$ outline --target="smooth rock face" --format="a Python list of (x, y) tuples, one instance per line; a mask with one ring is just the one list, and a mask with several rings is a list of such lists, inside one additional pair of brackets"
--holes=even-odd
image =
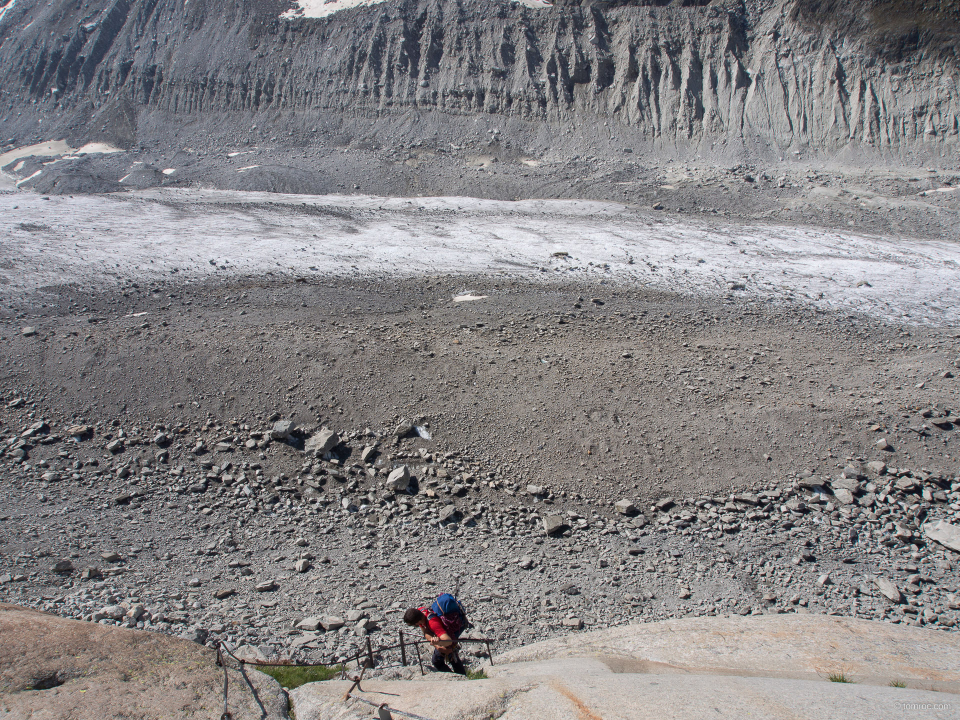
[[(624, 718), (648, 720), (757, 717), (774, 720), (833, 720), (838, 717), (867, 720), (883, 716), (882, 708), (924, 707), (923, 717), (952, 719), (960, 688), (960, 653), (948, 635), (926, 630), (822, 616), (780, 616), (741, 618), (703, 618), (617, 627), (533, 644), (497, 656), (494, 665), (484, 668), (490, 679), (450, 685), (435, 678), (420, 680), (416, 673), (408, 682), (363, 681), (367, 691), (388, 693), (390, 707), (438, 720), (489, 717), (491, 712), (515, 720)], [(290, 693), (297, 720), (369, 717), (368, 708), (341, 702), (349, 683), (337, 681), (304, 685)], [(841, 668), (855, 683), (833, 683), (823, 676), (824, 668)], [(581, 620), (571, 615), (562, 624), (572, 630), (579, 629)], [(889, 687), (892, 680), (905, 681), (907, 688)], [(916, 689), (934, 684), (941, 692)]]
[[(0, 691), (5, 715), (11, 718), (69, 718), (113, 720), (191, 720), (205, 716), (203, 708), (218, 708), (216, 718), (223, 706), (223, 670), (216, 665), (216, 654), (212, 649), (166, 635), (69, 620), (12, 605), (0, 604)], [(271, 720), (287, 718), (285, 697), (275, 680), (249, 667), (242, 676), (236, 669), (228, 669), (230, 688), (241, 688), (249, 681), (259, 697), (250, 692), (230, 692), (230, 710), (235, 717), (255, 717)], [(141, 678), (143, 682), (131, 682), (131, 678)], [(40, 691), (28, 690), (37, 687), (48, 688)]]

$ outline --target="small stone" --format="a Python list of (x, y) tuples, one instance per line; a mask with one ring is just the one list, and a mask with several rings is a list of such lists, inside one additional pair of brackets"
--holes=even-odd
[(894, 603), (898, 603), (902, 602), (902, 594), (895, 584), (891, 581), (885, 578), (875, 578), (875, 584), (882, 595)]
[(528, 570), (534, 566), (534, 562), (532, 558), (528, 556), (525, 556), (520, 559), (519, 565), (521, 569)]
[(678, 594), (678, 599), (684, 600), (685, 599), (689, 599), (692, 595), (689, 589), (683, 588)]
[(637, 514), (637, 509), (633, 502), (624, 498), (614, 504), (615, 510), (620, 514), (626, 516), (632, 516)]
[(320, 623), (324, 630), (328, 631), (335, 631), (345, 626), (346, 622), (343, 617), (335, 616), (324, 616)]
[(277, 440), (281, 441), (288, 440), (296, 428), (296, 424), (290, 420), (280, 420), (275, 422), (270, 431), (270, 436), (273, 440)]
[(960, 528), (943, 520), (934, 523), (932, 522), (924, 524), (923, 529), (925, 536), (931, 540), (955, 552), (960, 553)]
[(367, 464), (371, 463), (377, 454), (377, 450), (376, 446), (365, 446), (362, 451), (360, 455), (361, 462)]
[(35, 328), (31, 326), (27, 326), (22, 328), (21, 333), (23, 337), (31, 337), (36, 336), (37, 332)]
[(300, 559), (296, 561), (294, 568), (296, 572), (300, 573), (304, 573), (308, 571), (311, 567), (310, 562), (306, 559)]
[(101, 554), (101, 558), (106, 562), (114, 563), (122, 561), (122, 556), (118, 553), (114, 551), (107, 551), (102, 553)]
[(120, 605), (108, 605), (100, 610), (100, 612), (105, 618), (118, 621), (123, 619), (126, 615), (127, 609)]
[(187, 583), (188, 586), (193, 588), (200, 587), (202, 583), (200, 579), (198, 578), (191, 578)]
[(655, 506), (659, 511), (664, 512), (668, 510), (675, 505), (675, 503), (672, 497), (668, 497), (660, 500), (656, 502)]
[(410, 475), (408, 466), (404, 465), (391, 472), (388, 476), (386, 483), (387, 488), (395, 492), (405, 492), (409, 489), (410, 479)]
[(860, 491), (861, 487), (860, 483), (858, 480), (847, 477), (842, 477), (830, 481), (830, 485), (834, 490), (839, 489), (843, 489), (855, 494)]
[(866, 466), (868, 470), (878, 475), (883, 475), (886, 471), (887, 467), (885, 463), (881, 461), (870, 461)]
[(459, 512), (455, 505), (447, 505), (440, 511), (439, 519), (441, 523), (455, 520), (459, 514)]
[(532, 485), (527, 485), (526, 489), (527, 493), (533, 496), (539, 496), (544, 494), (545, 490), (542, 486), (535, 485), (531, 484)]
[(843, 477), (853, 480), (859, 480), (864, 477), (862, 468), (858, 464), (850, 463), (843, 468), (842, 473)]
[(578, 618), (565, 618), (562, 622), (563, 627), (578, 630), (583, 628), (583, 623), (582, 619)]
[(257, 592), (270, 592), (278, 590), (278, 585), (275, 580), (267, 580), (256, 584), (254, 588)]
[(310, 616), (303, 619), (296, 623), (295, 628), (305, 631), (314, 632), (321, 628), (323, 618), (316, 616)]
[(306, 453), (313, 456), (320, 457), (329, 452), (340, 443), (340, 437), (336, 432), (324, 426), (319, 432), (309, 438), (306, 442), (304, 448)]
[(834, 489), (834, 496), (838, 503), (844, 505), (848, 505), (854, 502), (855, 499), (853, 493), (849, 490), (841, 488)]
[(107, 443), (106, 450), (113, 454), (117, 454), (124, 449), (124, 442), (121, 438), (117, 438)]
[(569, 528), (568, 526), (562, 517), (557, 515), (549, 515), (542, 520), (546, 535), (551, 536), (559, 535)]
[(823, 587), (829, 584), (832, 584), (832, 580), (830, 575), (829, 573), (823, 574), (818, 577), (816, 582), (818, 586)]
[(68, 559), (60, 559), (51, 568), (52, 572), (60, 574), (67, 574), (73, 572), (74, 568), (73, 563)]
[(83, 424), (79, 425), (73, 425), (68, 427), (65, 433), (71, 437), (80, 438), (90, 435), (92, 432), (92, 428), (88, 425)]
[(83, 570), (80, 575), (81, 580), (99, 580), (103, 578), (103, 574), (98, 568), (94, 567), (88, 567)]
[(217, 590), (214, 594), (214, 597), (219, 600), (225, 599), (232, 596), (236, 594), (236, 588), (228, 587)]
[(887, 440), (886, 438), (879, 438), (875, 444), (878, 450), (885, 451), (891, 451), (894, 449)]

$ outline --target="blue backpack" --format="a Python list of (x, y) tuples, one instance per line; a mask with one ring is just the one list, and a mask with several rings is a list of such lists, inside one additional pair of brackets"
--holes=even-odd
[(428, 619), (432, 616), (437, 617), (446, 629), (452, 639), (457, 640), (463, 632), (469, 625), (464, 609), (457, 599), (449, 593), (439, 595), (430, 608)]

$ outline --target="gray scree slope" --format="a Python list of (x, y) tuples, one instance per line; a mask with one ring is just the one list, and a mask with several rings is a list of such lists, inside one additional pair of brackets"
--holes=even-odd
[(499, 0), (393, 0), (320, 18), (280, 19), (294, 4), (277, 0), (242, 0), (232, 3), (125, 0), (41, 4), (22, 1), (8, 4), (0, 22), (0, 139), (22, 145), (57, 136), (77, 143), (100, 139), (125, 148), (206, 143), (208, 148), (267, 139), (290, 146), (308, 146), (322, 139), (349, 143), (374, 118), (378, 142), (444, 144), (474, 138), (478, 116), (494, 120), (495, 140), (521, 152), (622, 154), (624, 149), (714, 159), (780, 157), (792, 152), (819, 153), (856, 161), (896, 158), (939, 164), (954, 162), (960, 114), (957, 64), (949, 38), (960, 22), (960, 5), (950, 0), (924, 5), (901, 0), (846, 3), (835, 13), (829, 5), (789, 2), (565, 2), (541, 10)]

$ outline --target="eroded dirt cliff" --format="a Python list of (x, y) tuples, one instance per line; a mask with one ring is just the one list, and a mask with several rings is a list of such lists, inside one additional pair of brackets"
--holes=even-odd
[(933, 163), (952, 162), (960, 126), (960, 82), (952, 46), (959, 4), (950, 0), (912, 7), (902, 2), (859, 2), (838, 7), (818, 2), (568, 2), (540, 9), (498, 0), (393, 0), (320, 18), (292, 17), (290, 0), (243, 0), (231, 3), (136, 0), (44, 3), (12, 0), (0, 12), (0, 128), (15, 145), (64, 136), (74, 142), (102, 140), (127, 148), (205, 141), (211, 144), (271, 141), (289, 146), (350, 142), (366, 132), (366, 120), (380, 121), (367, 142), (481, 143), (492, 138), (477, 134), (470, 118), (496, 118), (515, 151), (580, 152), (585, 137), (591, 153), (664, 150), (682, 156), (768, 158), (803, 152), (854, 157), (912, 157)]

